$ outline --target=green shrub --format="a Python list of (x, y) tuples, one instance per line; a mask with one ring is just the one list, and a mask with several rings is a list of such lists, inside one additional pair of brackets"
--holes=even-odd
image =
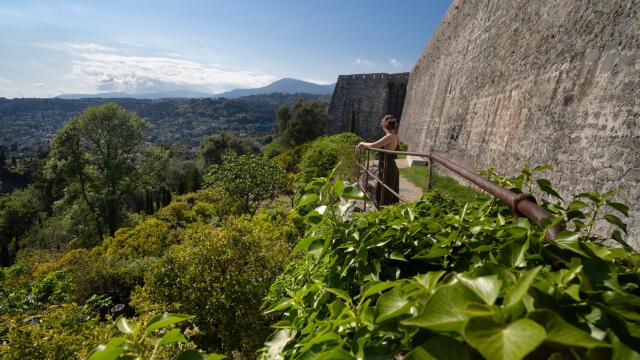
[(230, 197), (224, 190), (217, 188), (211, 188), (175, 197), (173, 201), (167, 206), (162, 208), (156, 213), (155, 217), (170, 224), (171, 229), (183, 228), (193, 221), (213, 222), (218, 222), (231, 215), (236, 215), (241, 213), (240, 203), (237, 199)]
[(145, 278), (145, 286), (138, 302), (140, 311), (145, 312), (145, 308), (161, 304), (166, 311), (192, 314), (196, 316), (194, 321), (203, 334), (195, 339), (200, 347), (209, 351), (226, 352), (237, 350), (250, 357), (269, 333), (269, 324), (273, 319), (263, 314), (260, 308), (261, 300), (265, 295), (269, 285), (284, 266), (288, 258), (289, 248), (284, 238), (290, 226), (285, 223), (273, 222), (261, 215), (250, 219), (245, 217), (227, 220), (219, 229), (207, 224), (199, 223), (191, 224), (183, 234), (183, 244), (172, 247), (165, 256), (151, 267)]
[(230, 154), (225, 156), (223, 164), (212, 166), (208, 176), (204, 179), (207, 185), (223, 190), (230, 197), (239, 201), (242, 213), (254, 215), (261, 204), (274, 200), (278, 195), (286, 190), (287, 175), (281, 167), (272, 160), (253, 155), (245, 155), (237, 156)]
[(307, 182), (316, 177), (326, 176), (332, 169), (336, 168), (336, 175), (340, 178), (351, 181), (355, 181), (358, 169), (356, 165), (357, 161), (355, 154), (355, 146), (362, 139), (353, 133), (343, 133), (337, 135), (321, 137), (312, 142), (303, 156), (299, 166), (304, 181)]
[(273, 160), (283, 167), (286, 171), (290, 173), (299, 171), (299, 165), (305, 153), (308, 149), (311, 144), (310, 142), (295, 147), (288, 150), (274, 157), (273, 156)]
[(148, 257), (129, 259), (124, 259), (102, 255), (100, 249), (89, 250), (83, 249), (75, 249), (66, 253), (58, 260), (43, 264), (39, 267), (39, 272), (63, 270), (70, 275), (74, 285), (76, 299), (80, 304), (95, 295), (103, 295), (110, 298), (114, 304), (129, 304), (131, 293), (136, 286), (142, 286), (144, 282), (144, 273), (156, 259)]
[(129, 259), (147, 257), (158, 257), (162, 256), (167, 248), (176, 243), (176, 240), (171, 237), (169, 224), (154, 218), (150, 218), (133, 228), (121, 228), (115, 233), (113, 237), (108, 237), (104, 239), (100, 249), (104, 249), (104, 256), (110, 257), (116, 259)]
[[(613, 193), (581, 193), (565, 204), (546, 179), (532, 180), (533, 167), (514, 179), (502, 179), (490, 172), (492, 180), (520, 191), (537, 184), (538, 191), (549, 196), (541, 202), (555, 216), (537, 227), (524, 218), (514, 217), (509, 206), (496, 199), (477, 198), (469, 203), (461, 203), (440, 194), (428, 193), (418, 203), (389, 206), (378, 212), (358, 213), (347, 219), (337, 203), (321, 207), (307, 214), (307, 235), (294, 250), (303, 252), (274, 283), (267, 299), (271, 313), (283, 314), (272, 336), (265, 344), (264, 358), (355, 358), (452, 359), (483, 358), (490, 359), (547, 359), (638, 358), (640, 354), (640, 290), (640, 256), (621, 238), (627, 227), (618, 216), (628, 216), (628, 207), (612, 200)], [(311, 191), (302, 198), (299, 205), (314, 201), (330, 181), (318, 179), (306, 187)], [(609, 237), (594, 236), (592, 230), (596, 221), (607, 221), (616, 227)], [(554, 240), (547, 240), (544, 232), (562, 221), (568, 227), (557, 234)], [(332, 191), (344, 197), (345, 190), (333, 185)], [(619, 242), (622, 247), (606, 246), (609, 241)]]
[(40, 223), (33, 225), (21, 240), (22, 246), (24, 248), (55, 249), (64, 248), (72, 239), (72, 235), (68, 233), (65, 229), (62, 217), (54, 216)]
[(287, 150), (286, 147), (279, 142), (277, 141), (273, 141), (265, 146), (262, 150), (262, 156), (271, 159)]
[(29, 284), (18, 288), (14, 286), (10, 291), (6, 291), (0, 303), (0, 314), (4, 313), (13, 314), (31, 314), (43, 310), (49, 306), (62, 304), (73, 300), (73, 290), (74, 286), (70, 277), (66, 272), (61, 270), (52, 272), (40, 279), (35, 280)]
[(152, 316), (145, 316), (149, 318), (136, 320), (122, 317), (118, 319), (117, 326), (121, 333), (119, 336), (111, 338), (107, 343), (97, 346), (89, 355), (88, 360), (138, 359), (196, 359), (221, 360), (225, 356), (214, 354), (203, 354), (197, 351), (187, 338), (181, 329), (173, 326), (191, 319), (193, 317), (185, 315), (164, 313)]
[(85, 359), (96, 344), (107, 341), (114, 333), (114, 327), (107, 323), (99, 322), (97, 318), (88, 318), (83, 311), (83, 307), (72, 304), (64, 304), (60, 306), (52, 306), (46, 311), (37, 316), (1, 316), (0, 335), (2, 342), (0, 346), (0, 358), (7, 360), (42, 359), (62, 360), (67, 359)]

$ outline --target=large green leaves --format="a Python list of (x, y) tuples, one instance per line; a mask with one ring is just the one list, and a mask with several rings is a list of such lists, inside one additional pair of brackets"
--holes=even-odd
[(501, 288), (502, 282), (497, 275), (492, 275), (475, 278), (471, 278), (464, 276), (459, 276), (458, 279), (459, 281), (471, 290), (488, 304), (492, 306), (495, 302), (499, 294)]
[(454, 339), (448, 336), (436, 336), (420, 346), (415, 348), (408, 353), (403, 359), (408, 360), (465, 360), (470, 358), (469, 350), (465, 345)]
[(166, 314), (157, 315), (151, 318), (148, 322), (145, 329), (145, 333), (149, 333), (155, 330), (167, 327), (168, 326), (174, 324), (191, 319), (194, 316), (189, 316), (185, 315), (165, 313)]
[(467, 317), (463, 311), (466, 306), (473, 303), (481, 301), (470, 289), (460, 283), (443, 286), (437, 289), (427, 302), (422, 310), (416, 317), (404, 320), (401, 323), (405, 325), (421, 327), (439, 331), (454, 331), (461, 330)]
[(487, 360), (518, 360), (523, 358), (528, 354), (535, 349), (544, 341), (546, 334), (545, 330), (542, 326), (531, 320), (525, 319), (521, 319), (509, 324), (504, 325), (496, 322), (492, 319), (488, 318), (471, 318), (464, 329), (464, 337), (467, 342), (481, 353)]
[(558, 233), (553, 242), (561, 248), (566, 249), (583, 256), (588, 256), (580, 246), (580, 234), (575, 232), (565, 230)]
[(507, 294), (504, 300), (504, 304), (505, 308), (510, 308), (514, 306), (520, 302), (527, 293), (536, 276), (543, 267), (539, 266), (522, 273), (520, 277), (514, 286), (510, 290)]
[[(640, 280), (633, 266), (640, 263), (640, 257), (628, 248), (612, 248), (602, 245), (590, 231), (595, 220), (609, 221), (618, 227), (611, 236), (619, 242), (625, 227), (611, 214), (596, 214), (598, 206), (604, 205), (608, 194), (585, 194), (565, 208), (549, 181), (537, 181), (538, 186), (559, 201), (544, 205), (558, 216), (538, 227), (525, 218), (514, 218), (506, 205), (490, 200), (460, 204), (432, 193), (414, 205), (400, 205), (335, 221), (331, 211), (316, 211), (314, 222), (307, 219), (309, 232), (300, 244), (311, 256), (313, 269), (302, 268), (318, 290), (303, 284), (302, 289), (312, 288), (293, 302), (273, 303), (283, 307), (287, 317), (275, 327), (296, 332), (283, 349), (284, 358), (316, 358), (330, 354), (347, 358), (386, 359), (402, 356), (406, 359), (462, 359), (475, 355), (475, 349), (487, 359), (558, 358), (570, 353), (577, 358), (609, 356), (612, 348), (616, 357), (632, 354), (640, 338), (635, 291)], [(546, 241), (544, 230), (562, 218), (583, 224), (575, 229), (571, 223), (551, 241)], [(528, 176), (503, 183), (517, 187), (535, 184), (531, 167)], [(609, 206), (624, 215), (625, 207), (615, 204)], [(334, 185), (335, 194), (344, 192), (344, 184)], [(293, 288), (299, 287), (298, 282), (291, 282)]]
[(126, 344), (126, 339), (118, 337), (114, 337), (106, 344), (102, 345), (98, 345), (89, 355), (88, 360), (116, 360), (124, 352)]
[(396, 288), (383, 294), (378, 300), (376, 304), (376, 322), (380, 323), (388, 319), (407, 313), (411, 305), (411, 300), (410, 302), (400, 288)]
[(608, 345), (593, 338), (587, 333), (566, 322), (562, 317), (555, 313), (548, 310), (538, 310), (529, 314), (529, 318), (544, 326), (547, 333), (546, 341), (561, 345), (570, 346), (589, 348), (608, 346)]

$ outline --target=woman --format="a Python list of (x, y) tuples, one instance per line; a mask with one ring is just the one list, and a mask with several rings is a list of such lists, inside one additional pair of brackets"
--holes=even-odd
[[(391, 115), (385, 115), (381, 121), (381, 126), (385, 134), (382, 138), (373, 143), (361, 142), (357, 145), (358, 148), (365, 147), (377, 148), (396, 151), (399, 150), (400, 141), (396, 131), (396, 126), (397, 120)], [(379, 152), (378, 174), (378, 178), (397, 193), (399, 192), (399, 172), (395, 162), (396, 154), (390, 154)], [(399, 202), (398, 198), (382, 185), (377, 182), (376, 191), (376, 200), (378, 207)]]

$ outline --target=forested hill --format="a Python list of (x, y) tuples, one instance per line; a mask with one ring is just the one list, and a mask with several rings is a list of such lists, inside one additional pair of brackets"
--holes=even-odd
[(12, 149), (14, 154), (29, 156), (37, 152), (39, 148), (47, 146), (53, 136), (69, 118), (82, 112), (85, 108), (111, 102), (116, 103), (127, 110), (136, 112), (150, 123), (149, 139), (152, 143), (182, 145), (189, 148), (197, 146), (203, 137), (223, 131), (254, 136), (265, 135), (271, 131), (275, 115), (275, 108), (284, 103), (291, 104), (300, 99), (314, 99), (328, 101), (328, 96), (312, 94), (287, 94), (274, 93), (270, 94), (249, 96), (236, 99), (213, 99), (209, 98), (191, 99), (132, 99), (126, 98), (104, 99), (97, 98), (79, 99), (61, 99), (57, 98), (43, 99), (10, 99), (0, 98), (0, 146)]

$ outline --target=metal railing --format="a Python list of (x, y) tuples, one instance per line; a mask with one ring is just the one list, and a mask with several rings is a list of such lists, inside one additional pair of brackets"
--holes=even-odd
[[(358, 166), (365, 174), (364, 185), (358, 176), (358, 185), (365, 193), (369, 195), (369, 177), (382, 186), (380, 198), (372, 202), (376, 209), (384, 205), (384, 191), (389, 191), (401, 201), (408, 202), (399, 193), (387, 185), (386, 171), (382, 173), (382, 180), (370, 171), (370, 151), (383, 153), (385, 162), (395, 159), (388, 155), (408, 155), (421, 157), (427, 161), (428, 171), (427, 188), (432, 189), (432, 171), (434, 162), (442, 165), (451, 171), (472, 183), (494, 197), (501, 200), (510, 206), (515, 216), (526, 217), (541, 228), (543, 220), (552, 218), (553, 214), (537, 204), (535, 198), (530, 194), (525, 193), (519, 194), (504, 188), (460, 165), (442, 155), (432, 151), (427, 153), (404, 151), (394, 151), (369, 147), (365, 147), (364, 160), (362, 157), (363, 153), (357, 150)], [(546, 229), (545, 238), (549, 240), (555, 239), (557, 233), (564, 229), (563, 223)], [(366, 210), (366, 201), (363, 209)]]

